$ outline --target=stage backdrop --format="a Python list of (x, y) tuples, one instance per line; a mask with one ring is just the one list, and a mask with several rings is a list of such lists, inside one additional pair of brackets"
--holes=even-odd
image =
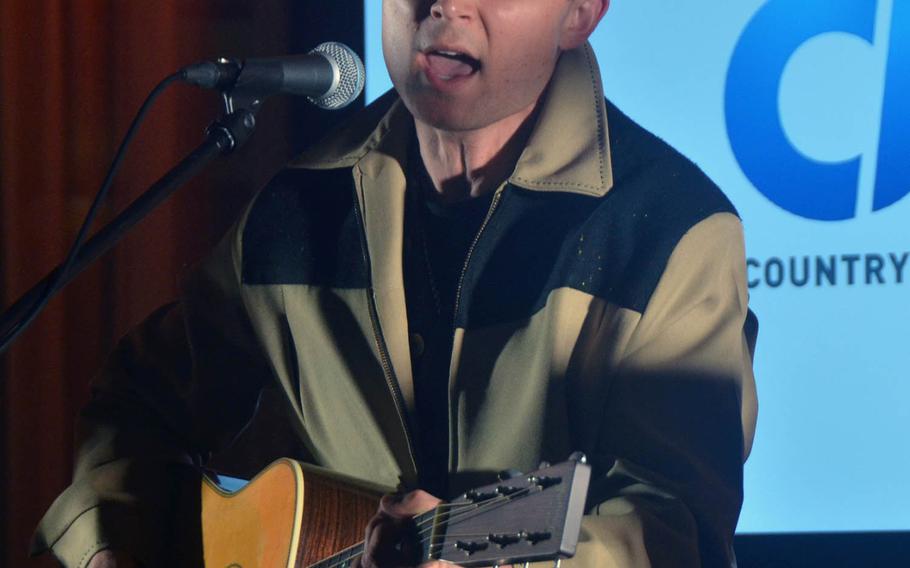
[[(114, 149), (144, 97), (159, 79), (188, 63), (217, 56), (266, 56), (305, 51), (326, 40), (342, 41), (362, 51), (362, 15), (359, 4), (283, 0), (199, 2), (164, 1), (154, 4), (106, 1), (80, 2), (0, 0), (0, 306), (7, 306), (51, 269), (64, 255), (113, 156)], [(67, 287), (0, 361), (0, 568), (56, 567), (51, 558), (27, 559), (29, 538), (40, 517), (71, 479), (74, 417), (88, 397), (88, 383), (117, 339), (158, 306), (175, 297), (177, 275), (207, 252), (239, 214), (253, 193), (292, 157), (360, 106), (338, 113), (321, 112), (299, 98), (277, 97), (267, 102), (258, 117), (259, 128), (250, 143), (231, 158), (219, 161), (140, 225), (110, 253)], [(108, 220), (201, 140), (205, 126), (220, 113), (218, 95), (178, 85), (165, 94), (154, 108), (131, 148), (99, 222)], [(273, 444), (275, 416), (250, 431), (264, 433), (243, 459), (250, 465), (288, 453)], [(224, 456), (219, 465), (236, 464), (236, 456)]]
[[(602, 68), (607, 96), (629, 115), (692, 158), (732, 199), (745, 222), (752, 306), (762, 322), (755, 365), (760, 399), (759, 425), (754, 450), (746, 469), (746, 500), (740, 525), (742, 532), (910, 530), (910, 455), (905, 437), (910, 419), (910, 351), (907, 347), (910, 281), (910, 197), (910, 3), (902, 0), (742, 0), (737, 2), (648, 0), (616, 0), (592, 41)], [(369, 101), (391, 87), (380, 54), (380, 2), (365, 0)]]

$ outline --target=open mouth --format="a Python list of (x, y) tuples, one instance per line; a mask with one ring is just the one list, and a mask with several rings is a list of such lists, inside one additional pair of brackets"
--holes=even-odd
[(480, 61), (466, 54), (454, 51), (438, 50), (433, 50), (426, 54), (429, 71), (438, 78), (444, 81), (448, 81), (472, 75), (481, 68)]

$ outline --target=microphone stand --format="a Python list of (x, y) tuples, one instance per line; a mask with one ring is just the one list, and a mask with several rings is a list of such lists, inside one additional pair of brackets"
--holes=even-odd
[[(228, 114), (207, 127), (205, 140), (172, 169), (83, 245), (72, 265), (54, 291), (54, 296), (77, 275), (116, 244), (126, 233), (180, 187), (194, 177), (219, 155), (227, 155), (243, 145), (251, 136), (256, 126), (255, 111), (258, 105), (249, 105), (253, 110), (247, 110), (246, 105), (228, 104), (230, 97), (225, 96), (225, 104)], [(21, 297), (0, 316), (0, 331), (7, 332), (26, 314), (51, 284), (62, 266), (59, 265)]]

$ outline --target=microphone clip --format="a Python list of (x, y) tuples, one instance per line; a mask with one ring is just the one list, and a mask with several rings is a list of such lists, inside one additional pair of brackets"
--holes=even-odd
[(239, 110), (246, 110), (255, 114), (258, 110), (262, 103), (262, 96), (237, 84), (245, 63), (241, 60), (221, 57), (213, 61), (205, 61), (184, 67), (181, 71), (181, 77), (184, 82), (206, 89), (217, 90), (221, 93), (225, 114), (229, 115)]

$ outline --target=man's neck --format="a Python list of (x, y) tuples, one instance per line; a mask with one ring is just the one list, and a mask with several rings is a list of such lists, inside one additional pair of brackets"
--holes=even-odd
[(478, 130), (452, 132), (439, 129), (415, 119), (415, 124), (422, 158), (441, 202), (453, 203), (481, 196), (493, 190), (511, 175), (530, 135), (534, 123), (536, 104)]

